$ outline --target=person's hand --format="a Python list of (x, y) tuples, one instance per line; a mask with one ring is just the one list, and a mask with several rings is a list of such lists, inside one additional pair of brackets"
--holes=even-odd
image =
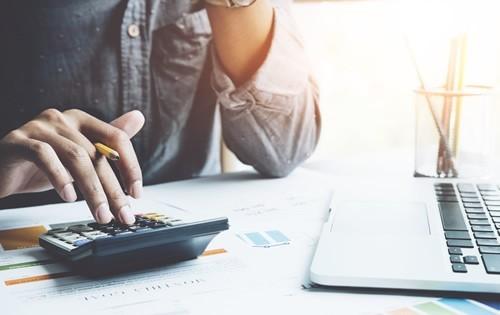
[(82, 111), (74, 109), (61, 112), (55, 109), (48, 109), (18, 129), (12, 131), (0, 140), (0, 198), (19, 193), (43, 191), (54, 188), (64, 201), (71, 202), (77, 199), (73, 182), (79, 187), (97, 223), (109, 223), (113, 216), (123, 223), (131, 224), (136, 220), (130, 210), (128, 199), (122, 189), (119, 182), (106, 158), (97, 153), (93, 143), (101, 142), (115, 149), (121, 155), (117, 165), (126, 190), (133, 198), (139, 198), (142, 192), (142, 175), (137, 158), (130, 140), (144, 125), (144, 116), (138, 111), (130, 111), (108, 124)]

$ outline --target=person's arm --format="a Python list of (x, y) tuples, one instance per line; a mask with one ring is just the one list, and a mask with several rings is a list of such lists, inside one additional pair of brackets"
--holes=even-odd
[(214, 67), (212, 79), (212, 85), (217, 94), (221, 110), (223, 134), (224, 140), (231, 151), (244, 163), (252, 166), (265, 176), (277, 177), (286, 175), (305, 159), (311, 155), (318, 141), (320, 130), (319, 95), (318, 88), (310, 71), (302, 42), (287, 8), (271, 6), (268, 0), (258, 0), (249, 7), (233, 9), (207, 6), (208, 14), (212, 28), (214, 43), (212, 56)]
[(229, 8), (207, 4), (207, 11), (210, 21), (213, 33), (213, 38), (217, 54), (224, 70), (237, 86), (251, 77), (265, 60), (271, 43), (274, 11), (272, 5), (266, 0), (258, 0), (249, 7), (233, 8)]

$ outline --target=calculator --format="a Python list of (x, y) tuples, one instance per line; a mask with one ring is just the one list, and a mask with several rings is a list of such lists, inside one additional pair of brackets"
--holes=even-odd
[(133, 225), (124, 225), (114, 221), (107, 224), (99, 224), (94, 221), (85, 221), (65, 223), (52, 225), (50, 230), (39, 236), (39, 244), (49, 252), (61, 258), (78, 271), (91, 275), (96, 275), (120, 272), (162, 264), (166, 264), (195, 258), (202, 254), (212, 239), (219, 233), (229, 228), (228, 219), (224, 217), (198, 220), (194, 219), (178, 218), (158, 213), (147, 213), (134, 216), (136, 220)]

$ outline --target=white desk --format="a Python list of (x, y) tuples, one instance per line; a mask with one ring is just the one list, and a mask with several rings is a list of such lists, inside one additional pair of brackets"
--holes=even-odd
[[(322, 223), (327, 213), (330, 190), (329, 179), (307, 170), (299, 169), (286, 179), (262, 179), (251, 172), (158, 185), (146, 188), (144, 200), (136, 203), (133, 208), (163, 212), (193, 213), (197, 215), (228, 216), (232, 228), (215, 239), (210, 249), (225, 249), (225, 253), (201, 257), (195, 260), (143, 272), (127, 274), (99, 280), (91, 280), (68, 274), (68, 269), (56, 262), (20, 267), (19, 263), (30, 263), (49, 259), (41, 248), (0, 251), (0, 295), (4, 314), (21, 314), (20, 305), (28, 308), (27, 314), (40, 313), (67, 313), (68, 309), (74, 314), (102, 313), (107, 314), (275, 314), (373, 314), (397, 307), (426, 300), (425, 298), (359, 294), (302, 288), (307, 284), (307, 271)], [(84, 203), (77, 203), (1, 211), (0, 216), (0, 229), (7, 229), (86, 219), (90, 217)], [(263, 231), (276, 228), (291, 239), (291, 244), (268, 248), (254, 248), (239, 237), (247, 231)], [(7, 265), (15, 266), (11, 269), (1, 268)], [(61, 277), (46, 279), (55, 274)]]

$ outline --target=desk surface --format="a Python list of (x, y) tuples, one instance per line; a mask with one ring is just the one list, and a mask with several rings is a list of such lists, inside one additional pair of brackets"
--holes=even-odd
[[(101, 279), (86, 279), (76, 275), (37, 247), (30, 248), (14, 247), (0, 251), (0, 293), (3, 305), (2, 314), (23, 314), (20, 307), (28, 314), (48, 312), (58, 314), (70, 309), (73, 314), (87, 313), (118, 314), (257, 314), (283, 313), (296, 314), (375, 314), (399, 307), (430, 300), (422, 297), (365, 294), (311, 289), (307, 277), (308, 269), (321, 227), (326, 217), (331, 193), (330, 187), (331, 179), (308, 170), (300, 169), (285, 179), (261, 179), (254, 173), (237, 173), (146, 187), (144, 199), (133, 203), (133, 209), (171, 213), (186, 213), (213, 216), (228, 216), (232, 228), (215, 239), (206, 255), (194, 260), (160, 268)], [(29, 244), (29, 231), (25, 227), (48, 228), (48, 224), (86, 219), (90, 217), (85, 203), (75, 203), (0, 211), (0, 230), (7, 230), (12, 235), (23, 235), (24, 245)], [(244, 236), (249, 232), (262, 234), (272, 230), (281, 232), (290, 240), (289, 244), (266, 248), (256, 247)], [(6, 240), (0, 231), (0, 244)]]

